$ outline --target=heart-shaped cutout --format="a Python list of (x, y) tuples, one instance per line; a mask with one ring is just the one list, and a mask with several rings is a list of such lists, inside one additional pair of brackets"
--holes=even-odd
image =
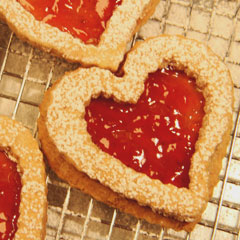
[[(212, 51), (202, 43), (182, 37), (164, 35), (138, 43), (128, 55), (122, 69), (123, 76), (119, 77), (106, 70), (94, 68), (85, 69), (81, 68), (67, 74), (52, 87), (46, 94), (40, 108), (40, 117), (38, 123), (40, 140), (44, 151), (54, 169), (54, 163), (66, 162), (75, 167), (75, 171), (84, 172), (91, 178), (97, 180), (115, 192), (119, 193), (129, 199), (134, 199), (141, 205), (148, 206), (156, 212), (184, 222), (193, 222), (199, 219), (206, 206), (214, 187), (218, 180), (218, 174), (221, 168), (221, 160), (225, 154), (230, 135), (232, 119), (233, 85), (229, 72), (226, 67)], [(87, 131), (87, 124), (85, 118), (85, 107), (89, 105), (91, 99), (102, 95), (107, 98), (112, 98), (116, 101), (131, 103), (136, 103), (144, 90), (144, 82), (150, 74), (168, 66), (183, 71), (189, 76), (196, 78), (196, 85), (205, 98), (204, 115), (198, 139), (195, 145), (195, 151), (191, 158), (189, 174), (190, 182), (188, 188), (179, 188), (171, 184), (163, 184), (160, 180), (150, 178), (145, 174), (137, 172), (112, 156), (104, 152), (92, 142), (91, 137)], [(64, 175), (65, 179), (71, 183), (71, 175)]]
[(7, 157), (5, 153), (0, 151), (0, 173), (1, 177), (0, 182), (0, 190), (1, 194), (0, 203), (0, 227), (1, 225), (0, 238), (3, 239), (12, 239), (11, 236), (14, 236), (17, 229), (17, 222), (19, 215), (20, 195), (22, 186), (21, 185), (21, 179), (19, 174), (17, 171), (17, 164), (12, 161)]
[(42, 154), (39, 149), (37, 141), (32, 136), (29, 130), (28, 130), (20, 123), (10, 119), (4, 116), (0, 116), (0, 171), (1, 175), (0, 186), (1, 197), (0, 200), (0, 238), (4, 240), (23, 239), (32, 239), (41, 240), (45, 238), (47, 213), (47, 194), (45, 169)]
[(188, 188), (189, 182), (189, 177), (188, 173), (190, 165), (190, 160), (195, 149), (195, 144), (204, 114), (203, 108), (204, 104), (204, 99), (201, 93), (196, 90), (195, 85), (195, 81), (182, 72), (176, 71), (172, 69), (162, 69), (150, 74), (145, 82), (145, 89), (143, 93), (136, 104), (117, 103), (110, 99), (103, 98), (92, 100), (86, 110), (85, 118), (88, 124), (87, 129), (92, 138), (92, 141), (104, 151), (119, 159), (126, 165), (139, 172), (143, 172), (152, 178), (161, 180), (164, 184), (171, 183), (179, 187), (184, 187)]
[(71, 61), (79, 62), (85, 65), (95, 65), (113, 70), (117, 69), (124, 56), (127, 46), (133, 35), (140, 27), (151, 16), (160, 0), (147, 0), (143, 1), (127, 0), (115, 0), (111, 1), (101, 0), (90, 1), (84, 0), (79, 1), (73, 0), (43, 0), (39, 1), (27, 0), (7, 0), (0, 2), (0, 16), (5, 19), (8, 24), (17, 35), (33, 44), (64, 58)]
[(52, 26), (57, 27), (59, 30), (70, 33), (74, 37), (80, 38), (84, 43), (97, 45), (99, 43), (100, 37), (106, 27), (108, 21), (111, 17), (115, 9), (121, 4), (122, 0), (105, 1), (107, 0), (99, 1), (92, 1), (84, 0), (80, 1), (68, 0), (62, 0), (58, 1), (52, 0), (43, 0), (39, 1), (29, 0), (17, 0), (22, 6), (34, 16), (36, 20), (45, 22)]

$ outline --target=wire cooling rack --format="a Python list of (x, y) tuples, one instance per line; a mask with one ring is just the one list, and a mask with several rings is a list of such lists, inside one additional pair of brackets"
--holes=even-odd
[[(228, 66), (231, 72), (234, 83), (234, 92), (235, 96), (232, 137), (228, 152), (224, 159), (219, 183), (215, 189), (213, 196), (200, 222), (190, 234), (183, 231), (177, 232), (170, 229), (164, 229), (156, 225), (152, 225), (100, 203), (76, 189), (72, 188), (61, 180), (47, 167), (48, 199), (48, 216), (46, 240), (65, 240), (69, 239), (100, 240), (108, 240), (112, 239), (121, 240), (168, 240), (172, 239), (203, 240), (213, 239), (218, 240), (240, 240), (240, 132), (239, 126), (240, 87), (240, 2), (236, 0), (192, 0), (162, 0), (158, 6), (153, 16), (140, 30), (134, 40), (142, 39), (164, 33), (182, 35), (202, 41), (209, 45), (222, 59)], [(36, 123), (39, 113), (38, 107), (47, 88), (66, 71), (74, 70), (79, 65), (68, 63), (32, 47), (21, 41), (12, 33), (4, 22), (0, 22), (0, 114), (7, 115), (22, 122), (37, 138), (37, 130)]]

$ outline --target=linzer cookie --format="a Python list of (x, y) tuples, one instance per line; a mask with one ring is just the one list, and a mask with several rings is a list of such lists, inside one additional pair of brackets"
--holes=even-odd
[(39, 1), (29, 0), (6, 0), (0, 2), (0, 15), (9, 25), (14, 32), (23, 39), (28, 41), (35, 45), (40, 47), (45, 50), (63, 57), (68, 60), (78, 62), (88, 66), (95, 65), (113, 70), (117, 69), (119, 64), (123, 59), (127, 46), (133, 35), (150, 16), (153, 12), (159, 0), (110, 0), (112, 1), (100, 0), (91, 1), (83, 0), (79, 1), (75, 0), (43, 0)]
[(94, 67), (86, 69), (80, 68), (67, 74), (53, 85), (46, 93), (40, 108), (40, 117), (38, 121), (39, 135), (43, 150), (46, 155), (50, 165), (57, 174), (72, 185), (90, 194), (95, 198), (132, 215), (163, 226), (190, 231), (200, 219), (215, 186), (218, 181), (218, 176), (230, 137), (232, 118), (233, 92), (233, 85), (229, 72), (223, 62), (206, 46), (199, 42), (178, 36), (164, 35), (138, 43), (128, 54), (122, 68), (115, 75), (109, 71)]
[(45, 170), (42, 155), (38, 147), (36, 140), (34, 140), (30, 132), (19, 123), (4, 116), (0, 116), (0, 172), (1, 176), (0, 181), (0, 190), (1, 194), (0, 203), (0, 239), (7, 240), (23, 240), (32, 239), (41, 240), (45, 239), (45, 228), (47, 217), (47, 196)]

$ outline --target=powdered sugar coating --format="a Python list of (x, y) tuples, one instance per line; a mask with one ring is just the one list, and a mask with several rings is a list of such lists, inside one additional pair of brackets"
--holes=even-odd
[(126, 50), (127, 43), (130, 41), (132, 36), (139, 26), (142, 21), (146, 21), (159, 1), (160, 0), (123, 0), (121, 5), (117, 7), (107, 24), (107, 27), (102, 35), (98, 45), (86, 44), (78, 38), (75, 38), (69, 34), (42, 22), (38, 21), (15, 0), (5, 0), (0, 2), (0, 15), (6, 20), (9, 25), (18, 35), (34, 44), (39, 46), (46, 50), (54, 53), (72, 61), (80, 62), (86, 65), (97, 65), (104, 68), (108, 68), (112, 70), (116, 70), (123, 57)]
[(37, 143), (33, 138), (29, 130), (25, 129), (22, 124), (8, 118), (4, 116), (0, 116), (0, 149), (6, 152), (10, 157), (10, 159), (14, 159), (17, 163), (18, 170), (20, 174), (22, 186), (21, 193), (21, 200), (19, 208), (20, 213), (17, 224), (18, 228), (14, 236), (14, 240), (25, 240), (29, 239), (41, 240), (45, 239), (45, 229), (47, 214), (47, 197), (45, 169), (43, 162), (43, 158)]
[[(65, 158), (80, 171), (84, 172), (89, 176), (128, 198), (137, 200), (140, 205), (150, 206), (153, 210), (181, 221), (195, 221), (202, 214), (211, 195), (213, 187), (217, 181), (218, 170), (214, 175), (214, 167), (221, 165), (221, 159), (225, 153), (231, 127), (231, 122), (233, 98), (233, 84), (227, 68), (211, 50), (201, 43), (196, 41), (177, 36), (160, 36), (137, 44), (135, 48), (128, 54), (123, 67), (124, 77), (117, 77), (107, 70), (96, 68), (85, 69), (81, 68), (67, 74), (46, 93), (51, 96), (51, 102), (42, 102), (48, 106), (46, 114), (42, 110), (40, 118), (44, 119), (50, 137), (55, 144), (59, 152), (64, 153)], [(90, 101), (92, 97), (96, 97), (102, 94), (108, 97), (112, 97), (116, 100), (133, 103), (137, 101), (144, 89), (144, 81), (150, 72), (154, 72), (159, 68), (163, 68), (169, 65), (174, 65), (178, 70), (183, 70), (189, 75), (195, 77), (198, 88), (202, 91), (206, 101), (204, 110), (206, 114), (203, 119), (203, 123), (199, 133), (199, 138), (195, 146), (196, 150), (191, 159), (191, 165), (189, 173), (190, 179), (189, 189), (176, 187), (170, 184), (165, 185), (158, 180), (154, 180), (141, 173), (136, 172), (132, 169), (127, 167), (118, 160), (99, 149), (92, 141), (86, 129), (87, 124), (84, 119), (85, 107)], [(41, 124), (38, 129), (41, 133)]]

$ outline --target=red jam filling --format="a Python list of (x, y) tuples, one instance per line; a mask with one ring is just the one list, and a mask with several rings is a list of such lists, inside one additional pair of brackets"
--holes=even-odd
[(0, 240), (12, 240), (17, 230), (17, 222), (19, 215), (20, 196), (21, 190), (21, 179), (19, 174), (17, 171), (17, 164), (9, 159), (4, 152), (0, 151)]
[(190, 78), (183, 72), (167, 68), (155, 72), (150, 74), (145, 82), (145, 90), (136, 104), (118, 103), (112, 100), (101, 97), (97, 99), (92, 99), (90, 103), (86, 108), (85, 118), (87, 122), (87, 130), (92, 137), (92, 141), (104, 151), (120, 160), (126, 165), (138, 171), (146, 174), (153, 179), (159, 179), (165, 184), (170, 183), (178, 187), (189, 187), (189, 177), (190, 159), (195, 150), (195, 143), (198, 138), (198, 134), (204, 114), (204, 99), (202, 93), (196, 90), (195, 80)]
[(85, 43), (98, 44), (101, 35), (105, 29), (107, 22), (111, 17), (115, 8), (121, 4), (122, 0), (23, 0), (16, 0), (21, 3), (25, 9), (29, 11), (35, 18), (37, 20), (45, 22), (53, 26), (58, 28), (62, 31), (70, 33), (72, 36), (77, 37), (84, 41)]

